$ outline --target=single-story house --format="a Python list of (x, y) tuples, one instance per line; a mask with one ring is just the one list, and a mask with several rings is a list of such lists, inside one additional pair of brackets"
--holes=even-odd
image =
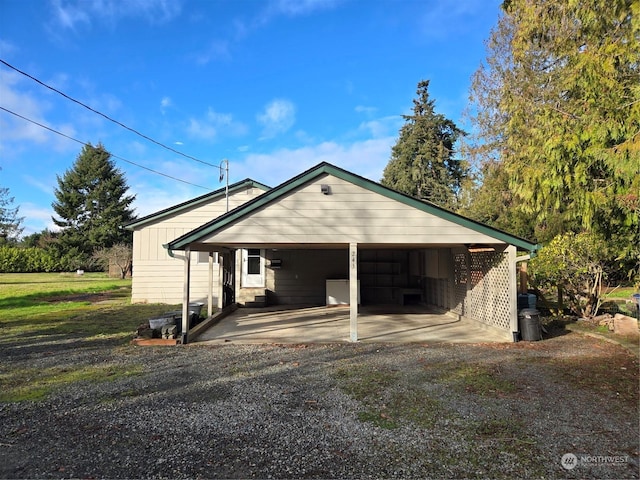
[[(129, 224), (134, 230), (134, 301), (165, 300), (166, 293), (150, 293), (155, 290), (168, 289), (161, 264), (172, 264), (171, 278), (181, 283), (183, 311), (183, 342), (188, 340), (188, 303), (206, 295), (211, 305), (216, 294), (218, 307), (225, 308), (233, 303), (299, 305), (349, 304), (350, 340), (357, 341), (358, 304), (423, 303), (438, 307), (462, 318), (477, 322), (500, 333), (505, 339), (516, 339), (518, 330), (516, 274), (516, 264), (537, 250), (538, 245), (386, 187), (328, 163), (323, 162), (274, 188), (253, 197), (224, 213), (196, 216), (202, 223), (195, 228), (170, 229), (160, 223), (182, 223), (181, 217), (191, 213), (189, 202)], [(208, 269), (198, 270), (200, 258), (217, 259), (217, 264), (210, 260)], [(246, 180), (253, 195), (264, 186)], [(169, 259), (182, 259), (181, 273)], [(155, 258), (140, 261), (151, 251)], [(142, 284), (135, 277), (142, 274), (146, 278)], [(151, 232), (153, 224), (165, 230)], [(175, 301), (176, 289), (174, 284), (171, 299)], [(191, 226), (197, 219), (189, 217)], [(517, 258), (517, 250), (525, 253)]]
[[(132, 303), (155, 303), (178, 304), (183, 301), (183, 260), (178, 256), (171, 256), (163, 245), (197, 228), (213, 219), (269, 190), (267, 186), (249, 179), (241, 181), (191, 200), (143, 217), (127, 224), (125, 228), (133, 231), (132, 280)], [(218, 276), (219, 267), (217, 255), (204, 251), (191, 256), (191, 270), (192, 284), (191, 297), (194, 302), (209, 303), (209, 315), (214, 302), (209, 299), (211, 295), (217, 304), (217, 298), (221, 297), (218, 283), (214, 284), (213, 289), (208, 289), (208, 275), (213, 268)], [(209, 266), (210, 260), (213, 265)]]

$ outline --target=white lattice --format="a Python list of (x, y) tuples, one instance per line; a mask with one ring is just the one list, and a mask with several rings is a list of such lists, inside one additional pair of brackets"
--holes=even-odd
[(467, 311), (466, 305), (467, 295), (467, 280), (468, 276), (467, 255), (464, 253), (457, 253), (453, 255), (454, 273), (453, 298), (453, 304), (451, 308), (452, 311), (460, 315), (466, 315)]
[(509, 331), (511, 327), (510, 314), (509, 263), (507, 254), (498, 252), (474, 252), (469, 255), (471, 259), (470, 272), (471, 281), (470, 302), (470, 311), (466, 315), (484, 323)]

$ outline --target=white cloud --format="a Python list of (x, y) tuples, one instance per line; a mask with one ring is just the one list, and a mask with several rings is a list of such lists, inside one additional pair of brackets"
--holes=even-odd
[(19, 216), (24, 217), (25, 218), (23, 224), (24, 230), (21, 236), (26, 236), (34, 233), (38, 233), (46, 229), (50, 231), (56, 231), (60, 229), (53, 223), (52, 218), (55, 214), (52, 208), (43, 208), (27, 202), (20, 205)]
[(93, 22), (105, 23), (113, 25), (123, 18), (141, 18), (152, 24), (160, 24), (168, 22), (179, 15), (182, 9), (182, 0), (129, 0), (125, 1), (119, 0), (51, 0), (51, 7), (54, 12), (53, 21), (66, 29), (75, 30), (80, 25), (90, 26)]
[(230, 45), (227, 40), (213, 40), (206, 49), (193, 55), (197, 64), (201, 65), (205, 65), (214, 60), (228, 60), (231, 58)]
[(386, 117), (383, 117), (361, 123), (358, 128), (356, 133), (360, 134), (364, 133), (374, 138), (379, 138), (396, 135), (400, 129), (403, 123), (403, 120), (401, 116), (390, 116)]
[(474, 25), (473, 19), (478, 16), (484, 10), (498, 8), (498, 0), (460, 0), (455, 2), (424, 2), (426, 11), (420, 20), (422, 33), (425, 37), (438, 40), (444, 39), (470, 28)]
[(2, 39), (0, 39), (0, 55), (5, 58), (9, 57), (12, 54), (17, 52), (18, 48), (12, 43)]
[(377, 109), (376, 107), (371, 107), (369, 106), (357, 105), (354, 110), (358, 113), (362, 113), (366, 115), (372, 115), (376, 113)]
[(164, 109), (171, 106), (172, 105), (171, 101), (171, 97), (162, 97), (162, 100), (160, 100), (160, 109), (161, 107), (164, 112)]
[(265, 106), (264, 111), (257, 115), (257, 121), (263, 128), (262, 138), (271, 138), (290, 129), (295, 123), (296, 106), (291, 101), (284, 99), (275, 99)]
[(336, 0), (272, 0), (269, 3), (263, 15), (265, 21), (270, 19), (273, 17), (281, 15), (292, 17), (308, 15), (318, 11), (334, 8), (340, 2)]
[(242, 162), (233, 162), (230, 168), (232, 176), (237, 179), (249, 177), (273, 187), (313, 166), (324, 161), (353, 172), (375, 181), (379, 181), (383, 171), (389, 160), (391, 148), (395, 141), (394, 136), (353, 142), (349, 144), (340, 144), (336, 142), (324, 142), (316, 145), (292, 149), (283, 148), (269, 153), (247, 155)]
[[(132, 170), (127, 173), (131, 190), (136, 196), (133, 206), (138, 217), (142, 217), (201, 195), (219, 188), (218, 183), (219, 168), (199, 165), (187, 160), (170, 161), (166, 160), (152, 164), (153, 169), (193, 184), (191, 185), (168, 178), (163, 178), (137, 170)], [(206, 189), (200, 188), (193, 185), (198, 185)]]
[(0, 111), (0, 150), (5, 151), (9, 144), (14, 152), (25, 147), (29, 143), (43, 144), (48, 142), (56, 150), (67, 150), (73, 142), (55, 134), (32, 122), (36, 122), (61, 132), (72, 137), (76, 136), (76, 129), (70, 124), (65, 123), (59, 124), (47, 119), (47, 114), (53, 110), (49, 100), (43, 100), (23, 86), (23, 79), (17, 73), (5, 70), (0, 70), (0, 99), (2, 99), (2, 107), (13, 113)]
[(211, 108), (209, 108), (204, 118), (191, 118), (187, 127), (187, 133), (192, 137), (205, 140), (214, 141), (220, 136), (227, 137), (232, 136), (232, 137), (245, 135), (248, 129), (243, 123), (235, 120), (232, 114), (217, 112)]

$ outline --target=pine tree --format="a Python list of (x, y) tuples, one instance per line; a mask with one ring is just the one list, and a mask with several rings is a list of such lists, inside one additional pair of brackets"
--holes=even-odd
[(56, 201), (51, 205), (59, 218), (52, 218), (61, 231), (58, 237), (58, 247), (62, 255), (79, 257), (85, 261), (90, 258), (95, 251), (101, 248), (109, 248), (118, 243), (132, 244), (131, 233), (121, 227), (136, 218), (130, 206), (136, 197), (127, 195), (128, 187), (122, 172), (116, 168), (109, 152), (100, 144), (95, 147), (88, 143), (83, 148), (71, 169), (67, 170), (62, 177), (57, 177), (58, 187), (55, 191)]
[(392, 156), (383, 173), (382, 184), (418, 198), (427, 200), (449, 209), (455, 209), (458, 194), (468, 171), (467, 163), (454, 158), (454, 145), (457, 139), (465, 133), (456, 126), (454, 122), (435, 112), (434, 101), (430, 99), (428, 91), (429, 81), (420, 81), (417, 90), (417, 98), (413, 100), (413, 114), (403, 116), (406, 123), (400, 130), (400, 136), (396, 144), (392, 149)]

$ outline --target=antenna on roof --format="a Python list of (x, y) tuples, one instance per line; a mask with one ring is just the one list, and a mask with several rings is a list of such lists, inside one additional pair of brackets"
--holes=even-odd
[(220, 173), (219, 177), (219, 181), (222, 182), (222, 180), (226, 178), (225, 194), (226, 200), (226, 212), (230, 211), (229, 210), (229, 163), (227, 159), (223, 159), (219, 166)]

